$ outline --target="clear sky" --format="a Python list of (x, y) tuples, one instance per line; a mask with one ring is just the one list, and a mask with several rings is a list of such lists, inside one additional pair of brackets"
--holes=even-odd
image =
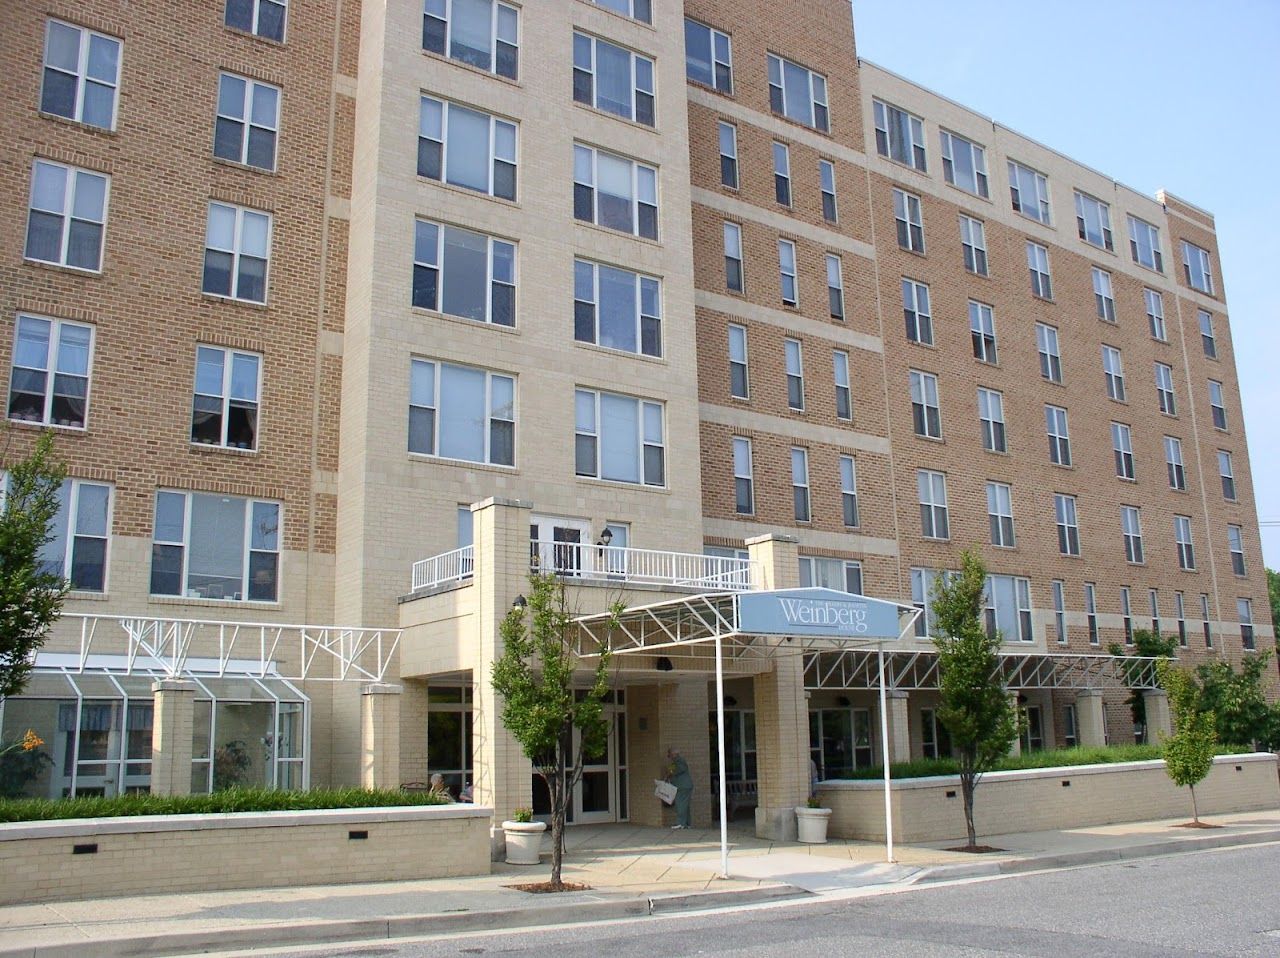
[[(1149, 195), (1162, 188), (1215, 214), (1259, 518), (1279, 523), (1261, 530), (1266, 565), (1280, 570), (1280, 286), (1280, 0), (1030, 0), (852, 0), (858, 54)], [(1195, 401), (1207, 404), (1203, 384), (1196, 384)]]

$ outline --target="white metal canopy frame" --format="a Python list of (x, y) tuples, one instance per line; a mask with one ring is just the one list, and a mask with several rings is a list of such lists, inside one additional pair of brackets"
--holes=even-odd
[[(602, 654), (650, 654), (661, 650), (668, 658), (689, 656), (694, 647), (714, 643), (718, 758), (720, 770), (726, 769), (723, 677), (725, 644), (738, 654), (772, 657), (824, 651), (841, 655), (855, 649), (877, 652), (880, 665), (880, 713), (882, 756), (889, 753), (883, 642), (900, 640), (913, 630), (920, 608), (819, 587), (747, 592), (725, 592), (686, 596), (622, 610), (575, 617), (579, 630), (576, 651), (584, 659)], [(727, 793), (722, 770), (719, 792), (721, 877), (728, 878)], [(893, 862), (892, 812), (889, 762), (883, 761), (886, 828), (886, 859)]]

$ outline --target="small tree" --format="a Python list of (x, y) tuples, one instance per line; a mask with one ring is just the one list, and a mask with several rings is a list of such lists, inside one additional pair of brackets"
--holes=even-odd
[(1189, 787), (1192, 803), (1194, 824), (1200, 825), (1194, 787), (1207, 776), (1212, 766), (1216, 743), (1214, 713), (1202, 709), (1201, 690), (1190, 670), (1174, 667), (1167, 661), (1157, 662), (1158, 677), (1168, 696), (1173, 722), (1174, 734), (1164, 740), (1164, 758), (1168, 776), (1177, 786)]
[[(1118, 643), (1109, 643), (1108, 650), (1112, 656), (1124, 658), (1137, 657), (1160, 659), (1171, 659), (1176, 652), (1176, 641), (1172, 636), (1166, 639), (1157, 633), (1144, 629), (1135, 629), (1133, 635), (1133, 647), (1130, 651)], [(1130, 693), (1126, 701), (1130, 708), (1134, 725), (1146, 729), (1146, 709), (1141, 680), (1145, 670), (1142, 662), (1126, 661), (1121, 665)]]
[(939, 656), (939, 719), (948, 732), (958, 760), (969, 849), (977, 846), (974, 818), (974, 793), (982, 775), (1009, 753), (1018, 733), (1017, 714), (1001, 682), (998, 654), (1001, 638), (987, 634), (982, 618), (987, 573), (981, 561), (967, 549), (962, 555), (960, 574), (936, 586), (932, 608), (940, 635), (935, 640)]
[(1280, 744), (1280, 706), (1269, 701), (1263, 683), (1269, 669), (1271, 652), (1266, 651), (1243, 658), (1239, 673), (1226, 660), (1216, 659), (1202, 664), (1195, 670), (1201, 689), (1201, 709), (1215, 713), (1217, 739), (1223, 744), (1263, 748), (1272, 751)]
[(1265, 569), (1268, 587), (1269, 603), (1273, 625), (1280, 625), (1280, 572), (1269, 568)]
[(0, 513), (0, 697), (17, 695), (24, 687), (30, 674), (32, 654), (43, 644), (60, 611), (68, 584), (59, 575), (42, 570), (38, 552), (51, 538), (49, 527), (59, 508), (58, 491), (65, 477), (65, 467), (55, 459), (52, 434), (47, 432), (38, 437), (31, 455), (9, 467), (7, 484)]
[[(551, 808), (552, 854), (551, 887), (562, 889), (563, 836), (569, 801), (582, 774), (585, 756), (605, 749), (611, 721), (604, 715), (603, 702), (609, 690), (609, 651), (604, 648), (596, 659), (590, 688), (576, 691), (573, 680), (579, 661), (573, 647), (575, 632), (562, 580), (557, 576), (532, 573), (527, 607), (512, 607), (500, 627), (505, 649), (492, 668), (493, 687), (503, 699), (501, 718), (547, 785)], [(577, 747), (573, 748), (573, 729), (580, 731)]]

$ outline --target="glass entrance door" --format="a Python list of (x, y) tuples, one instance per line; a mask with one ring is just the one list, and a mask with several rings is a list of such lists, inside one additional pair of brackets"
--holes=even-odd
[(584, 573), (585, 546), (590, 543), (590, 526), (585, 520), (533, 516), (530, 524), (531, 559), (539, 572), (576, 576)]

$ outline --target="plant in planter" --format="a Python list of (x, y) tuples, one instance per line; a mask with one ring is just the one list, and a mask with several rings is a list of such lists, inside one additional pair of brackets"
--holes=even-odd
[(542, 836), (547, 827), (545, 822), (534, 821), (532, 809), (524, 807), (514, 809), (512, 819), (502, 823), (506, 844), (506, 862), (510, 864), (539, 864), (539, 859)]
[(826, 843), (829, 820), (833, 810), (823, 807), (818, 797), (810, 797), (807, 801), (805, 806), (796, 807), (798, 839), (802, 843), (819, 844)]

